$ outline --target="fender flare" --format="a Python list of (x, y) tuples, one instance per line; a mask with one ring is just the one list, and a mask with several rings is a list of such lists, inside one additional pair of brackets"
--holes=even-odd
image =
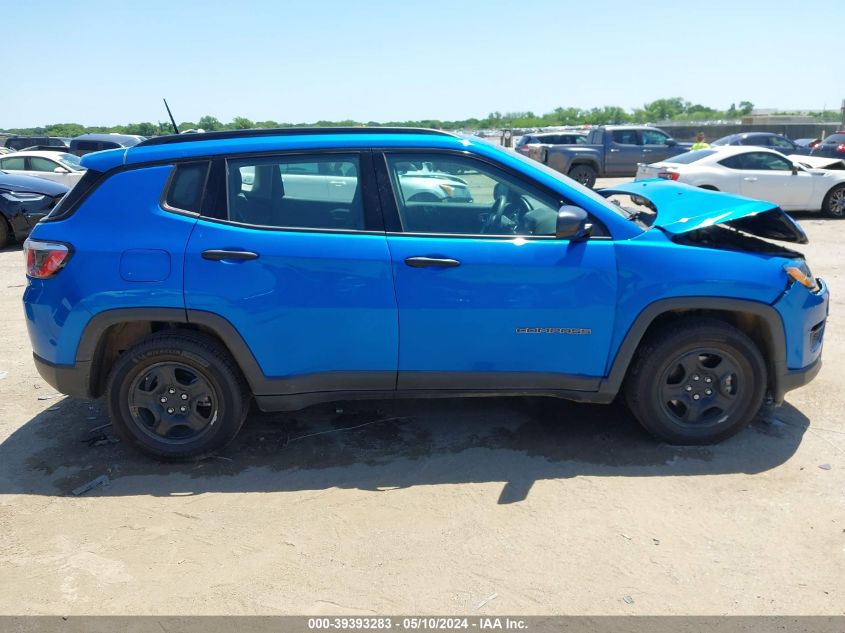
[(766, 360), (769, 371), (768, 385), (776, 400), (783, 392), (783, 376), (787, 373), (786, 358), (786, 338), (782, 319), (776, 309), (768, 304), (747, 300), (732, 298), (692, 296), (663, 299), (656, 301), (646, 306), (635, 319), (617, 350), (607, 377), (599, 384), (599, 391), (612, 401), (620, 390), (629, 366), (647, 330), (657, 317), (669, 312), (684, 310), (697, 310), (720, 311), (734, 313), (748, 313), (760, 318), (767, 328), (767, 339), (772, 347), (760, 350)]

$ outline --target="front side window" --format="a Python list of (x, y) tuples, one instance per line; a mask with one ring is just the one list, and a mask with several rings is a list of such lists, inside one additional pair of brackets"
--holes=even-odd
[(387, 156), (387, 163), (404, 232), (417, 233), (459, 235), (503, 235), (554, 236), (560, 199), (531, 185), (488, 163), (467, 157), (430, 154), (392, 154)]
[(665, 145), (668, 139), (668, 136), (660, 132), (653, 130), (644, 130), (640, 132), (644, 146), (645, 145)]
[(258, 226), (315, 229), (364, 229), (364, 210), (359, 179), (359, 160), (357, 155), (328, 155), (304, 155), (231, 159), (227, 161), (228, 216), (231, 221)]
[(47, 172), (52, 172), (61, 165), (51, 160), (41, 157), (30, 157), (30, 171)]
[(719, 163), (732, 169), (751, 170), (776, 171), (792, 171), (792, 165), (787, 159), (768, 152), (748, 152), (750, 153), (735, 155), (724, 159)]

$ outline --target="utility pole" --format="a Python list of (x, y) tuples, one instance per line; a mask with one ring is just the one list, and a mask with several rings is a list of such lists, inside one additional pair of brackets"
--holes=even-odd
[(842, 129), (845, 129), (845, 99), (843, 99), (841, 109), (841, 117)]

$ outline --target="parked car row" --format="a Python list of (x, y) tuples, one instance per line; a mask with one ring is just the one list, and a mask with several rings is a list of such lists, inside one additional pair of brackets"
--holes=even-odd
[(5, 139), (0, 139), (0, 153), (3, 153), (3, 149), (16, 151), (37, 149), (42, 150), (48, 150), (53, 149), (81, 156), (91, 152), (133, 146), (146, 139), (142, 136), (117, 134), (110, 133), (106, 134), (91, 133), (93, 134), (84, 134), (73, 138), (40, 136), (12, 136)]

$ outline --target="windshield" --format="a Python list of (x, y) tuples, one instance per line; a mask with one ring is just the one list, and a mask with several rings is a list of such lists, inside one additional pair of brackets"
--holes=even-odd
[(685, 164), (689, 164), (715, 154), (716, 152), (712, 150), (696, 150), (665, 159), (663, 162), (668, 163)]
[(65, 167), (73, 171), (84, 171), (85, 168), (81, 166), (80, 158), (75, 155), (67, 153), (62, 153), (56, 159)]

